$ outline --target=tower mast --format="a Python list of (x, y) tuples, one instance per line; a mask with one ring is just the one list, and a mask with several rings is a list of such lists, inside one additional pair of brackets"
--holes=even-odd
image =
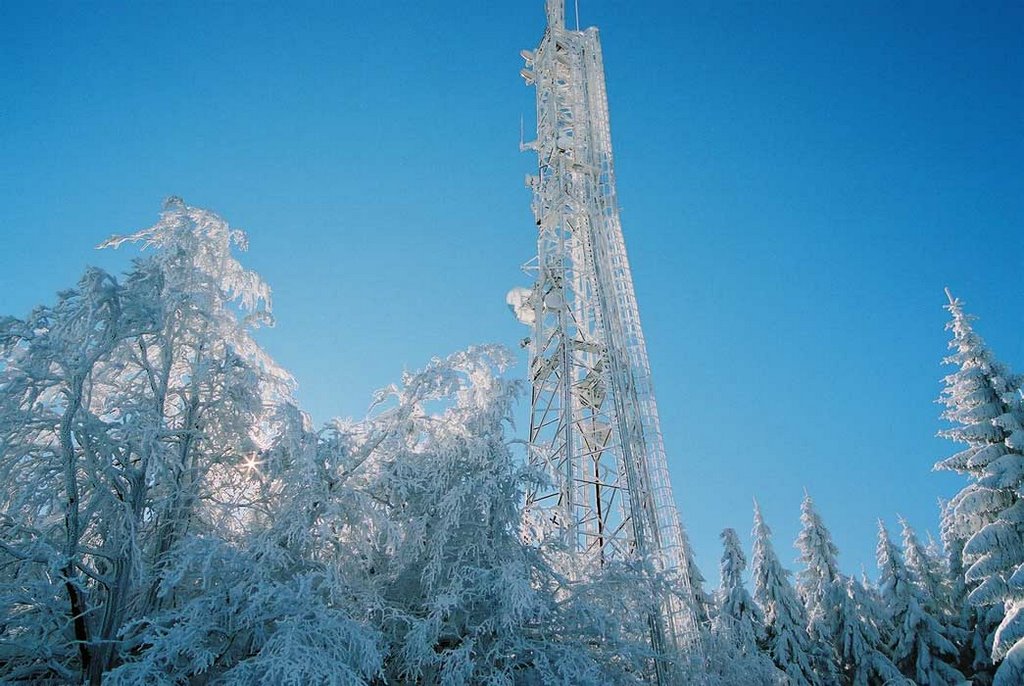
[[(529, 461), (548, 473), (551, 485), (527, 494), (527, 537), (559, 537), (576, 555), (580, 575), (611, 560), (647, 559), (664, 571), (677, 572), (682, 583), (688, 579), (686, 542), (671, 488), (649, 364), (619, 218), (601, 48), (597, 28), (573, 31), (565, 28), (565, 0), (546, 0), (547, 28), (536, 51), (522, 51), (527, 66), (521, 72), (527, 83), (536, 87), (537, 139), (521, 147), (537, 152), (538, 172), (527, 177), (538, 231), (538, 253), (525, 267), (535, 280), (532, 289), (519, 288), (509, 292), (509, 304), (532, 330), (528, 343), (532, 392)], [(693, 639), (697, 629), (690, 605), (665, 599), (651, 615), (652, 642), (658, 651)]]

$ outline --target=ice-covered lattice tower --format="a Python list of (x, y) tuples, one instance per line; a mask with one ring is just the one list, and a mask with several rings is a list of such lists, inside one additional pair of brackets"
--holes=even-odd
[[(650, 370), (619, 219), (601, 48), (597, 29), (570, 30), (565, 27), (565, 0), (546, 0), (547, 27), (538, 49), (521, 53), (527, 63), (521, 74), (537, 91), (537, 138), (522, 147), (538, 153), (538, 173), (527, 177), (539, 234), (537, 257), (525, 265), (535, 282), (532, 288), (514, 288), (508, 295), (509, 305), (532, 332), (527, 341), (532, 389), (529, 460), (550, 474), (551, 487), (527, 494), (529, 537), (560, 536), (576, 552), (583, 573), (612, 559), (647, 557), (666, 570), (685, 571), (688, 557), (680, 520), (671, 489)], [(686, 603), (666, 602), (653, 619), (652, 636), (657, 643), (678, 644), (694, 632), (693, 613)]]

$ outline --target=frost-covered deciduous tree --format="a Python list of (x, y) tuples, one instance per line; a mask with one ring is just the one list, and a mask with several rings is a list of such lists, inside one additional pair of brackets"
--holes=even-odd
[(402, 437), (381, 464), (381, 478), (370, 489), (375, 498), (390, 503), (389, 520), (399, 533), (387, 566), (384, 596), (392, 616), (383, 629), (391, 650), (385, 666), (386, 673), (399, 680), (422, 679), (444, 683), (552, 683), (575, 684), (628, 683), (641, 677), (650, 658), (646, 609), (657, 591), (644, 565), (610, 565), (602, 576), (577, 582), (560, 574), (561, 551), (525, 546), (520, 538), (522, 493), (533, 474), (511, 455), (505, 431), (516, 386), (496, 374), (512, 360), (497, 348), (478, 348), (436, 362), (415, 379), (390, 392), (399, 408), (419, 408), (429, 401), (455, 399), (439, 417), (423, 417), (421, 409), (405, 413), (396, 436)]
[[(389, 649), (383, 669), (392, 681), (457, 684), (512, 683), (529, 679), (559, 683), (597, 683), (626, 680), (632, 667), (609, 651), (603, 664), (586, 646), (591, 641), (615, 645), (617, 629), (607, 624), (604, 632), (557, 605), (560, 584), (536, 551), (523, 545), (519, 537), (521, 493), (528, 473), (516, 465), (504, 435), (515, 386), (494, 373), (511, 362), (506, 352), (486, 347), (439, 360), (384, 395), (396, 405), (380, 414), (374, 421), (392, 425), (380, 447), (379, 476), (367, 487), (374, 499), (384, 503), (392, 534), (380, 582), (386, 613), (381, 627)], [(425, 413), (427, 403), (448, 401), (439, 416)], [(567, 589), (565, 608), (574, 607)]]
[(877, 556), (879, 571), (879, 592), (888, 612), (893, 631), (889, 641), (892, 658), (903, 674), (920, 684), (953, 685), (963, 683), (964, 677), (951, 663), (956, 660), (958, 651), (947, 635), (948, 631), (929, 611), (918, 581), (914, 579), (906, 567), (900, 552), (890, 540), (884, 524), (880, 520)]
[(179, 602), (137, 620), (127, 628), (127, 660), (107, 677), (113, 685), (166, 682), (242, 684), (364, 684), (381, 674), (383, 644), (373, 618), (379, 616), (382, 602), (367, 580), (370, 548), (382, 521), (355, 484), (362, 475), (351, 467), (363, 461), (366, 447), (362, 440), (338, 441), (332, 426), (319, 436), (307, 429), (307, 420), (292, 407), (284, 406), (274, 419), (282, 435), (271, 450), (263, 452), (248, 471), (248, 477), (264, 496), (258, 502), (260, 517), (247, 518), (247, 531), (240, 536), (192, 538), (186, 548), (180, 546), (165, 574), (178, 589)]
[(256, 273), (246, 270), (233, 255), (233, 248), (247, 249), (246, 235), (212, 213), (171, 197), (157, 224), (133, 234), (108, 240), (100, 247), (116, 247), (130, 241), (155, 251), (150, 261), (161, 276), (162, 329), (152, 339), (140, 341), (137, 361), (146, 378), (150, 379), (152, 400), (159, 405), (156, 430), (165, 436), (154, 482), (152, 521), (154, 525), (153, 573), (147, 593), (148, 609), (157, 609), (170, 600), (174, 590), (166, 585), (163, 571), (170, 551), (188, 534), (199, 534), (205, 527), (230, 529), (238, 523), (223, 517), (222, 504), (246, 489), (253, 454), (270, 446), (273, 425), (269, 418), (275, 407), (291, 400), (293, 381), (252, 338), (253, 328), (272, 322), (269, 288)]
[(817, 686), (824, 683), (813, 667), (814, 647), (807, 631), (806, 614), (789, 579), (791, 573), (782, 567), (771, 541), (771, 530), (764, 521), (760, 508), (755, 501), (754, 513), (752, 567), (753, 595), (764, 616), (766, 635), (764, 644), (766, 653), (781, 670), (786, 674), (793, 686)]
[(0, 679), (5, 682), (147, 684), (348, 684), (383, 683), (629, 684), (643, 679), (653, 663), (646, 609), (664, 589), (648, 563), (609, 565), (598, 579), (577, 580), (559, 570), (564, 550), (525, 546), (519, 538), (521, 492), (533, 474), (512, 456), (505, 433), (516, 385), (501, 374), (510, 358), (498, 348), (476, 348), (438, 360), (381, 393), (370, 416), (362, 422), (335, 422), (315, 433), (292, 399), (292, 379), (254, 342), (253, 327), (271, 321), (269, 288), (235, 259), (232, 249), (245, 247), (245, 236), (215, 215), (172, 198), (155, 226), (103, 245), (139, 242), (150, 252), (121, 280), (91, 269), (77, 286), (23, 320), (0, 320)]
[(152, 280), (136, 278), (130, 290), (104, 272), (90, 268), (75, 288), (61, 293), (55, 306), (38, 308), (24, 321), (9, 318), (0, 323), (0, 375), (0, 511), (0, 571), (0, 624), (4, 631), (0, 678), (61, 681), (101, 672), (106, 648), (96, 640), (129, 599), (125, 585), (138, 561), (136, 542), (123, 536), (141, 521), (141, 498), (148, 486), (133, 463), (134, 453), (121, 437), (137, 422), (116, 415), (120, 409), (110, 403), (111, 360), (122, 360), (126, 343), (159, 325)]
[(438, 360), (381, 393), (372, 416), (361, 422), (335, 422), (317, 435), (307, 431), (301, 418), (294, 418), (273, 449), (264, 453), (255, 476), (270, 493), (267, 518), (255, 521), (241, 545), (219, 542), (205, 547), (205, 555), (192, 554), (168, 574), (173, 578), (204, 578), (190, 600), (132, 627), (138, 656), (114, 672), (115, 683), (141, 683), (169, 674), (207, 675), (225, 683), (478, 683), (629, 684), (641, 679), (652, 657), (646, 642), (644, 615), (637, 608), (652, 597), (640, 574), (624, 568), (609, 569), (601, 579), (576, 584), (556, 573), (544, 550), (525, 546), (519, 538), (521, 482), (530, 475), (511, 454), (503, 432), (516, 385), (500, 376), (508, 355), (498, 348), (476, 348)]
[(942, 417), (954, 425), (940, 434), (968, 448), (936, 464), (937, 469), (953, 470), (967, 475), (972, 481), (949, 502), (943, 519), (944, 537), (963, 541), (963, 559), (970, 603), (992, 611), (979, 614), (976, 627), (983, 629), (1001, 619), (992, 639), (992, 660), (1005, 660), (997, 673), (996, 682), (1015, 683), (1024, 673), (1024, 577), (1024, 431), (1024, 405), (1021, 398), (1022, 379), (997, 360), (971, 326), (971, 317), (963, 312), (962, 302), (948, 293), (951, 319), (946, 328), (952, 331), (951, 353), (944, 361), (958, 368), (946, 378), (940, 401), (946, 406)]
[[(269, 319), (269, 289), (231, 256), (232, 243), (244, 246), (244, 236), (214, 215), (171, 199), (157, 224), (124, 240), (142, 240), (155, 249), (153, 256), (138, 261), (122, 282), (98, 270), (89, 270), (77, 288), (61, 294), (56, 306), (38, 308), (27, 320), (5, 319), (0, 327), (3, 378), (0, 382), (0, 503), (0, 555), (6, 556), (0, 575), (5, 638), (0, 678), (65, 682), (82, 678), (95, 683), (122, 658), (122, 631), (131, 619), (175, 603), (177, 590), (166, 576), (176, 548), (187, 537), (237, 533), (249, 509), (238, 504), (252, 497), (246, 476), (251, 455), (271, 440), (270, 408), (288, 398), (291, 380), (252, 342), (251, 327)], [(56, 594), (52, 580), (59, 579), (64, 591)]]

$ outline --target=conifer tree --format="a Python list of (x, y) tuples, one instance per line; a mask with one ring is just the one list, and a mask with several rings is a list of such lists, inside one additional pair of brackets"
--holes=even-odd
[(949, 685), (960, 684), (965, 678), (951, 663), (956, 660), (958, 651), (947, 635), (947, 631), (929, 611), (919, 585), (905, 565), (901, 553), (890, 540), (884, 524), (880, 520), (877, 559), (880, 572), (879, 585), (880, 593), (888, 611), (892, 627), (889, 643), (892, 658), (903, 674), (921, 684)]
[(742, 574), (748, 564), (735, 530), (728, 528), (722, 531), (723, 553), (721, 561), (721, 584), (718, 600), (718, 612), (715, 619), (715, 629), (720, 635), (727, 636), (736, 643), (741, 653), (752, 654), (758, 652), (758, 647), (765, 639), (763, 616), (743, 584)]
[(874, 684), (899, 684), (904, 681), (899, 670), (888, 657), (883, 636), (888, 625), (881, 608), (861, 582), (849, 577), (846, 581), (847, 593), (843, 608), (838, 612), (837, 649), (840, 666), (847, 683), (853, 686), (868, 686)]
[(964, 313), (962, 302), (948, 293), (951, 318), (946, 328), (952, 331), (951, 354), (943, 361), (958, 368), (946, 377), (940, 400), (946, 408), (942, 416), (954, 426), (939, 434), (968, 447), (936, 464), (936, 468), (966, 474), (972, 481), (950, 501), (942, 519), (945, 539), (961, 541), (969, 603), (991, 610), (987, 613), (979, 612), (976, 630), (983, 631), (1000, 620), (991, 639), (992, 661), (1006, 660), (997, 670), (996, 683), (1017, 683), (1012, 680), (1024, 672), (1024, 579), (1024, 506), (1021, 495), (1024, 490), (1024, 403), (1021, 398), (1022, 379), (997, 360), (971, 325), (972, 317)]
[[(922, 552), (919, 557), (927, 562), (929, 581), (927, 582), (940, 613), (946, 616), (949, 622), (957, 626), (958, 609), (954, 603), (953, 596), (955, 583), (951, 573), (949, 555), (940, 542), (928, 531), (927, 536), (927, 542), (922, 545), (918, 542)], [(942, 508), (940, 503), (940, 513)]]
[(802, 508), (803, 528), (797, 542), (805, 568), (800, 574), (800, 586), (809, 618), (809, 632), (819, 643), (818, 670), (826, 676), (825, 683), (846, 683), (865, 686), (878, 680), (884, 682), (899, 676), (899, 672), (885, 654), (879, 628), (881, 623), (870, 598), (859, 584), (839, 573), (837, 558), (838, 551), (810, 497), (806, 495)]
[(715, 600), (705, 589), (706, 580), (696, 562), (693, 547), (690, 542), (686, 529), (682, 529), (682, 541), (686, 557), (686, 565), (683, 571), (685, 575), (685, 586), (691, 596), (687, 599), (694, 612), (695, 618), (699, 626), (700, 631), (707, 632), (711, 630), (712, 617), (715, 613)]
[(899, 520), (902, 531), (902, 543), (907, 571), (912, 582), (917, 587), (924, 609), (942, 625), (944, 633), (957, 645), (962, 645), (966, 638), (966, 633), (957, 624), (950, 609), (950, 582), (933, 544), (927, 548), (922, 544), (907, 520), (901, 516)]
[(815, 669), (823, 676), (826, 683), (833, 683), (839, 680), (836, 647), (838, 625), (837, 617), (846, 596), (845, 583), (839, 572), (837, 561), (838, 550), (814, 505), (810, 496), (806, 494), (801, 507), (802, 528), (795, 544), (800, 553), (800, 560), (805, 567), (797, 573), (797, 588), (808, 616), (808, 632), (816, 643)]
[(817, 686), (824, 683), (813, 667), (814, 649), (806, 628), (807, 624), (805, 612), (789, 580), (790, 572), (782, 567), (771, 541), (771, 530), (764, 521), (760, 508), (755, 500), (754, 507), (753, 548), (752, 561), (753, 595), (764, 616), (765, 628), (764, 650), (777, 666), (784, 671), (793, 686)]
[(941, 568), (941, 561), (932, 555), (920, 541), (907, 520), (899, 515), (898, 520), (901, 527), (902, 543), (906, 566), (912, 580), (917, 587), (922, 600), (929, 612), (944, 622), (948, 584)]
[(960, 647), (959, 669), (979, 683), (990, 683), (994, 674), (994, 668), (991, 658), (991, 638), (1002, 617), (1002, 606), (973, 606), (969, 600), (970, 588), (966, 582), (963, 558), (964, 539), (957, 534), (954, 527), (949, 525), (951, 514), (948, 502), (940, 502), (941, 516), (941, 533), (945, 550), (945, 565), (949, 582), (949, 606), (952, 625), (963, 632)]

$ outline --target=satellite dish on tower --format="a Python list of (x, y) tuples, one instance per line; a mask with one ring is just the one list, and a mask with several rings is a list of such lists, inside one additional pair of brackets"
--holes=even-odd
[(510, 309), (520, 322), (525, 325), (532, 326), (536, 318), (533, 297), (534, 289), (523, 287), (515, 287), (508, 292), (506, 296), (506, 302)]

